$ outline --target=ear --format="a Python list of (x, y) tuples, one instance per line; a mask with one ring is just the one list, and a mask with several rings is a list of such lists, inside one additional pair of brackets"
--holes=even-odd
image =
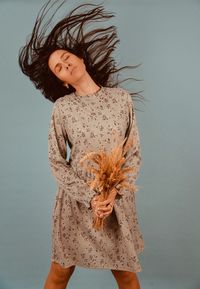
[(64, 82), (63, 85), (67, 88), (69, 88), (69, 85), (68, 84)]

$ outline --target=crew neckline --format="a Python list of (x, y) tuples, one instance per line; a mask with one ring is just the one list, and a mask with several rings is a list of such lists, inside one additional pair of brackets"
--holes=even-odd
[(74, 93), (75, 96), (83, 98), (85, 97), (98, 96), (100, 93), (101, 95), (101, 93), (103, 90), (103, 86), (100, 85), (100, 87), (96, 92), (85, 95), (81, 95), (75, 92)]

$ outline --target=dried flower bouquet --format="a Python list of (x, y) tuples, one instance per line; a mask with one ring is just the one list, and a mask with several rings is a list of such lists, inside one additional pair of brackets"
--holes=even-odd
[[(137, 185), (128, 183), (128, 178), (125, 174), (131, 171), (135, 171), (135, 167), (123, 167), (126, 161), (126, 155), (129, 151), (130, 147), (134, 145), (134, 138), (128, 140), (124, 146), (124, 144), (128, 137), (125, 137), (123, 141), (114, 147), (111, 151), (107, 153), (103, 147), (98, 151), (93, 151), (87, 154), (81, 158), (80, 163), (87, 171), (95, 176), (94, 180), (88, 182), (89, 187), (95, 190), (100, 193), (100, 202), (108, 199), (109, 194), (115, 187), (117, 190), (117, 194), (121, 195), (120, 191), (126, 188), (134, 192), (138, 190)], [(98, 216), (94, 215), (93, 222), (93, 228), (99, 230), (103, 229), (104, 220)], [(96, 168), (85, 165), (84, 161), (88, 159), (91, 160), (99, 167)]]

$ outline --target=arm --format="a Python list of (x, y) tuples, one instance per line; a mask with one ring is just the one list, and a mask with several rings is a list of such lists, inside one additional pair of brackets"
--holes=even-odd
[(66, 143), (67, 141), (67, 133), (62, 125), (62, 121), (60, 117), (59, 102), (56, 101), (54, 104), (51, 116), (49, 131), (48, 136), (48, 156), (51, 170), (56, 180), (58, 186), (64, 190), (73, 198), (77, 201), (85, 204), (89, 208), (91, 209), (91, 205), (90, 200), (97, 194), (95, 191), (91, 190), (89, 186), (84, 180), (79, 177), (67, 161), (66, 159), (67, 155)]
[[(127, 102), (127, 107), (129, 118), (128, 126), (126, 132), (125, 136), (127, 136), (127, 138), (126, 142), (133, 140), (133, 144), (125, 156), (126, 160), (126, 161), (123, 167), (134, 167), (135, 171), (128, 173), (127, 172), (128, 180), (131, 184), (135, 184), (136, 180), (138, 177), (140, 171), (141, 163), (141, 153), (140, 138), (138, 129), (137, 124), (133, 101), (131, 95), (127, 92), (129, 91), (125, 91)], [(119, 198), (124, 194), (123, 189), (119, 189), (118, 193), (116, 197)]]

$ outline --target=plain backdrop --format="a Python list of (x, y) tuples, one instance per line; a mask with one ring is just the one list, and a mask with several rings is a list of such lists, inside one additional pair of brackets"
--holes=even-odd
[[(144, 89), (143, 96), (147, 99), (144, 103), (136, 102), (136, 114), (140, 135), (143, 161), (140, 175), (137, 182), (141, 187), (137, 194), (137, 208), (140, 223), (145, 242), (145, 249), (140, 256), (142, 272), (138, 273), (142, 289), (158, 288), (167, 289), (200, 289), (200, 213), (199, 209), (200, 199), (199, 193), (200, 183), (200, 137), (199, 133), (200, 121), (200, 54), (200, 0), (108, 0), (103, 3), (106, 9), (116, 13), (116, 17), (106, 24), (116, 24), (121, 41), (115, 53), (117, 59), (121, 65), (137, 64), (142, 63), (140, 67), (132, 71), (133, 76), (144, 81), (123, 84), (134, 90)], [(18, 62), (19, 48), (24, 45), (27, 35), (31, 32), (38, 11), (45, 2), (41, 0), (13, 1), (0, 1), (0, 130), (1, 134), (0, 153), (0, 289), (41, 289), (49, 269), (51, 244), (51, 216), (56, 188), (56, 184), (49, 168), (47, 149), (47, 135), (52, 105), (19, 69)], [(110, 271), (77, 267), (70, 281), (68, 289), (83, 289), (118, 288)], [(71, 7), (81, 3), (98, 3), (102, 1), (68, 1), (62, 8), (67, 12)]]

